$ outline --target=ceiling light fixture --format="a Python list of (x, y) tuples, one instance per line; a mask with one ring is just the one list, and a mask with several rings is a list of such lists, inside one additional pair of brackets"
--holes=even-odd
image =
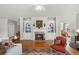
[(35, 10), (40, 11), (45, 11), (45, 7), (42, 5), (37, 5), (35, 8)]

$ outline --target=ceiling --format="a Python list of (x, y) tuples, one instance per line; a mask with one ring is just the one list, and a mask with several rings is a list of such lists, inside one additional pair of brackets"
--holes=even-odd
[(52, 4), (42, 5), (44, 6), (46, 10), (44, 11), (36, 11), (35, 8), (36, 5), (28, 4), (1, 4), (0, 7), (0, 18), (18, 18), (22, 16), (24, 17), (29, 16), (52, 16), (65, 15), (77, 13), (79, 13), (79, 5), (75, 4)]

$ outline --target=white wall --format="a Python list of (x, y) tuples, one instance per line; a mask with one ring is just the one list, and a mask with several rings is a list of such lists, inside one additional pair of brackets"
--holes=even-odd
[(77, 14), (77, 20), (76, 21), (77, 29), (79, 29), (79, 14)]
[(67, 23), (69, 26), (68, 25), (69, 29), (69, 34), (74, 35), (73, 33), (76, 28), (76, 15), (75, 14), (73, 15), (72, 13), (71, 15), (67, 15), (59, 16), (57, 18), (57, 24), (56, 22), (57, 26), (57, 33), (55, 34), (59, 34), (60, 32), (60, 23)]
[(3, 18), (0, 18), (0, 40), (7, 39), (8, 39), (8, 20)]

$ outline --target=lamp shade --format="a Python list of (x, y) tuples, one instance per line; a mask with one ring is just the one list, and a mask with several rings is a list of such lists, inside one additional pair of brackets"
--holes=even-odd
[(14, 36), (14, 39), (17, 39), (17, 36)]
[(79, 33), (79, 29), (78, 30), (77, 28), (76, 33)]

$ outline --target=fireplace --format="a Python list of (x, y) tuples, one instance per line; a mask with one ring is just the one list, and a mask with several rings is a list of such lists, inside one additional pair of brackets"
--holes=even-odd
[(45, 40), (44, 35), (44, 33), (42, 32), (35, 32), (35, 40)]

